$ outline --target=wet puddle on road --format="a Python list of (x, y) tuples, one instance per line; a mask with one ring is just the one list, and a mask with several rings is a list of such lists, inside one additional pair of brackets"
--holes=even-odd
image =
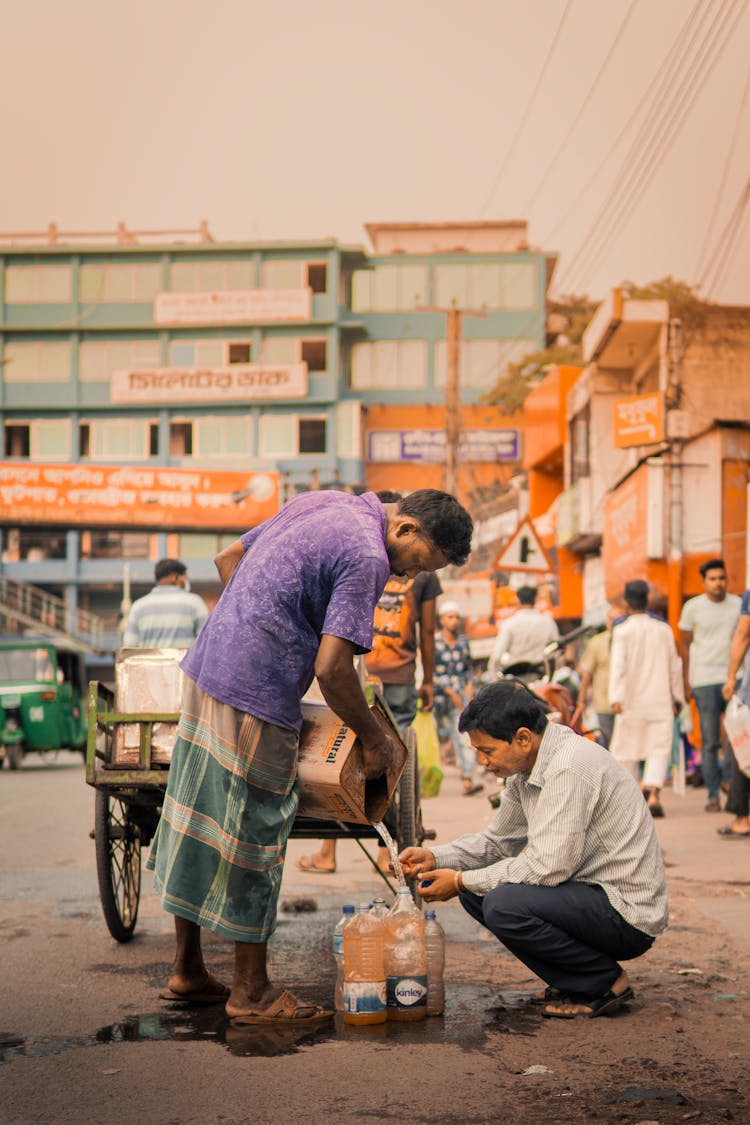
[(0, 1035), (0, 1063), (26, 1057), (46, 1057), (72, 1050), (108, 1044), (163, 1041), (216, 1042), (237, 1057), (273, 1057), (290, 1054), (326, 1041), (396, 1043), (402, 1045), (449, 1044), (476, 1051), (484, 1048), (488, 1033), (529, 1034), (525, 1029), (529, 1016), (525, 1010), (530, 993), (516, 993), (490, 997), (487, 990), (461, 985), (454, 992), (447, 1016), (413, 1024), (389, 1022), (371, 1027), (358, 1027), (345, 1024), (340, 1013), (329, 1021), (311, 1026), (240, 1027), (231, 1023), (223, 1012), (216, 1009), (168, 1009), (155, 1013), (128, 1016), (87, 1036), (31, 1040), (8, 1033)]

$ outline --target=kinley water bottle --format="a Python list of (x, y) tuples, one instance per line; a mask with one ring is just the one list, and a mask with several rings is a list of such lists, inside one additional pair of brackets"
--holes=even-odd
[(395, 901), (384, 922), (385, 963), (387, 983), (388, 1018), (393, 1020), (414, 1021), (424, 1019), (427, 1011), (427, 970), (424, 917), (415, 904), (408, 888), (399, 888)]
[(425, 932), (427, 959), (427, 1016), (434, 1016), (442, 1015), (444, 1011), (444, 982), (443, 978), (445, 961), (445, 934), (440, 924), (436, 919), (436, 914), (434, 910), (426, 910), (425, 915)]
[(356, 915), (346, 924), (343, 934), (344, 956), (343, 1017), (346, 1024), (364, 1025), (384, 1023), (387, 1018), (386, 1001), (386, 986), (383, 953), (383, 921), (371, 913), (368, 903), (357, 906)]
[(335, 989), (335, 1009), (339, 1011), (343, 1010), (344, 955), (343, 938), (344, 927), (349, 920), (354, 917), (355, 909), (353, 905), (344, 905), (342, 915), (334, 930), (333, 937), (333, 953), (337, 968), (337, 975)]

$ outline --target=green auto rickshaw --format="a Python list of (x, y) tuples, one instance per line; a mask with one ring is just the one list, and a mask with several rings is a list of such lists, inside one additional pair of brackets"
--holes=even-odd
[(70, 642), (45, 635), (0, 636), (0, 766), (5, 759), (10, 769), (19, 769), (26, 753), (53, 751), (62, 749), (79, 750), (85, 758), (87, 733), (84, 706), (86, 695), (86, 673), (83, 655)]

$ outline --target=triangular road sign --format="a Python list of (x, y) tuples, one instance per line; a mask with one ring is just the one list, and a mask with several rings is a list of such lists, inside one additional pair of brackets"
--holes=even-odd
[(546, 573), (554, 571), (554, 567), (544, 548), (531, 520), (528, 517), (521, 522), (511, 538), (498, 555), (493, 563), (492, 570), (518, 571), (534, 573)]

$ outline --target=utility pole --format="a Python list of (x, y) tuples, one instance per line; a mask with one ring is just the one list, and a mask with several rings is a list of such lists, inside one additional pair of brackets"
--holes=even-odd
[(486, 317), (486, 310), (459, 309), (454, 298), (450, 308), (431, 306), (420, 306), (417, 311), (436, 312), (446, 315), (447, 371), (445, 394), (445, 427), (446, 443), (444, 477), (444, 490), (453, 495), (457, 495), (459, 482), (459, 454), (461, 425), (460, 410), (460, 344), (462, 329), (462, 321), (464, 316)]

